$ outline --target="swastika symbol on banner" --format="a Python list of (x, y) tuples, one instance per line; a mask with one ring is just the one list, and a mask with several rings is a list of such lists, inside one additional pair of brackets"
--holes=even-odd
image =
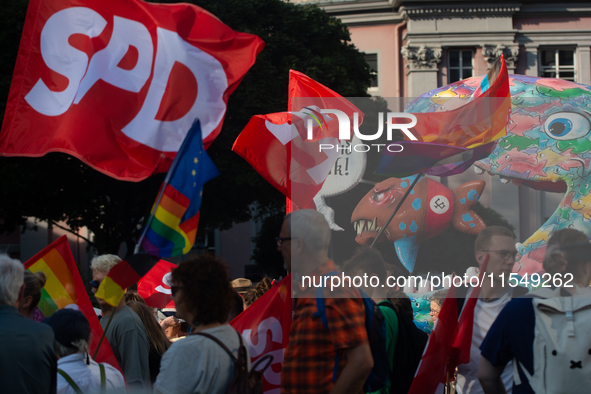
[(446, 212), (447, 212), (450, 207), (450, 205), (449, 201), (445, 196), (441, 195), (435, 195), (430, 201), (430, 205), (429, 203), (430, 208), (434, 213), (438, 214), (442, 214)]

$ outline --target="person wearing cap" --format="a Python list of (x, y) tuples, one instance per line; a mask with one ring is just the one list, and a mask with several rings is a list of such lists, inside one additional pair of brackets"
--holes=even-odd
[(25, 286), (24, 281), (24, 267), (18, 260), (14, 260), (4, 254), (0, 254), (0, 393), (56, 394), (56, 382), (57, 366), (54, 348), (54, 333), (50, 328), (38, 322), (31, 320), (19, 313), (17, 308), (21, 303), (24, 297)]
[[(99, 364), (90, 358), (88, 352), (91, 331), (89, 322), (79, 310), (66, 308), (58, 311), (51, 316), (43, 320), (43, 323), (51, 327), (55, 335), (55, 348), (58, 359), (57, 394), (98, 393), (103, 386), (107, 389), (125, 388), (125, 382), (122, 374), (114, 367), (106, 363)], [(105, 374), (102, 380), (101, 374)]]
[(231, 284), (235, 291), (239, 294), (243, 296), (248, 290), (252, 288), (252, 281), (248, 279), (244, 278), (237, 278), (231, 282)]

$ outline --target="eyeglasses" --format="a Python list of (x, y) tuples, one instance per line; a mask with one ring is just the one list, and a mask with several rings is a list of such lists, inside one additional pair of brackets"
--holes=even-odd
[(100, 285), (101, 281), (92, 280), (88, 283), (93, 287), (91, 288), (97, 289)]
[(431, 313), (436, 314), (440, 313), (440, 310), (436, 310), (432, 308), (430, 310)]
[(498, 254), (501, 258), (506, 260), (507, 259), (511, 256), (514, 260), (518, 253), (517, 251), (503, 250), (482, 250), (485, 252), (493, 252)]
[(183, 287), (181, 286), (172, 286), (170, 287), (171, 291), (171, 295), (174, 297), (179, 290), (183, 289)]
[(284, 241), (290, 240), (293, 238), (289, 237), (276, 237), (275, 239), (277, 243), (278, 246), (280, 247)]

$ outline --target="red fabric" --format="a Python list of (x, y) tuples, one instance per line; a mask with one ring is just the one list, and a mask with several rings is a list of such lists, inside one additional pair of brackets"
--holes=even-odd
[[(448, 367), (448, 371), (453, 371), (460, 364), (464, 364), (470, 362), (470, 351), (472, 344), (472, 340), (474, 321), (474, 311), (482, 287), (475, 287), (470, 294), (470, 296), (465, 302), (458, 323), (454, 341), (452, 346), (450, 359)], [(482, 283), (490, 255), (488, 253), (479, 274), (479, 284), (483, 284)]]
[(175, 264), (168, 262), (164, 260), (160, 260), (157, 264), (152, 267), (149, 272), (140, 279), (138, 283), (138, 294), (143, 297), (147, 305), (151, 307), (157, 308), (174, 307), (174, 303), (171, 299), (170, 282), (169, 278), (171, 270), (177, 267)]
[(120, 180), (140, 181), (155, 173), (167, 171), (195, 117), (201, 120), (204, 145), (208, 147), (220, 132), (229, 96), (236, 88), (264, 46), (263, 40), (254, 35), (235, 32), (207, 11), (192, 4), (165, 5), (148, 3), (138, 0), (30, 0), (0, 138), (0, 155), (38, 157), (50, 152), (61, 152), (73, 155), (97, 170)]
[[(338, 94), (301, 73), (290, 70), (289, 107), (291, 112), (284, 112), (253, 116), (236, 140), (232, 149), (246, 160), (269, 182), (300, 208), (316, 208), (312, 200), (321, 188), (338, 155), (332, 154), (330, 150), (320, 150), (320, 143), (338, 145), (339, 128), (336, 116), (320, 114), (319, 109), (337, 109), (345, 112), (353, 125), (353, 113), (359, 113), (359, 125), (363, 119), (363, 113)], [(307, 119), (313, 120), (313, 139), (307, 140)], [(313, 171), (318, 171), (318, 175), (312, 176)]]
[[(69, 246), (68, 238), (64, 235), (39, 252), (23, 264), (26, 270), (53, 250), (57, 251), (65, 263), (66, 267), (57, 267), (50, 264), (49, 268), (56, 272), (67, 269), (73, 281), (76, 303), (79, 309), (89, 321), (91, 329), (91, 334), (89, 350), (90, 355), (94, 355), (99, 341), (103, 334), (103, 330), (100, 324), (87, 293)], [(105, 362), (122, 371), (112, 350), (105, 335), (95, 361), (100, 363)], [(45, 276), (55, 275), (55, 272), (47, 272)], [(67, 285), (63, 282), (62, 285)]]
[(435, 393), (440, 383), (445, 383), (448, 377), (447, 374), (453, 374), (453, 370), (450, 371), (446, 368), (458, 321), (458, 313), (455, 287), (452, 286), (449, 290), (443, 304), (436, 324), (430, 336), (425, 350), (408, 394), (428, 394)]
[(278, 390), (281, 385), (281, 376), (284, 351), (288, 343), (290, 329), (292, 322), (291, 275), (288, 276), (276, 284), (230, 323), (245, 339), (249, 344), (251, 363), (255, 362), (261, 357), (267, 354), (273, 355), (274, 360), (263, 376), (263, 391)]
[[(452, 380), (457, 365), (469, 362), (470, 358), (470, 349), (472, 345), (472, 339), (474, 319), (474, 309), (480, 293), (481, 287), (474, 287), (469, 297), (465, 302), (458, 320), (458, 315), (456, 295), (456, 289), (453, 285), (448, 291), (439, 315), (437, 324), (431, 334), (411, 387), (409, 394), (428, 394), (435, 393), (439, 385)], [(481, 284), (485, 273), (489, 258), (487, 254), (479, 275), (479, 283)]]

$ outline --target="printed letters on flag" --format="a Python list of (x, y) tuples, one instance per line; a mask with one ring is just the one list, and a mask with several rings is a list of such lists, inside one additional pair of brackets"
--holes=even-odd
[(174, 308), (174, 302), (171, 298), (171, 292), (170, 287), (172, 283), (170, 278), (171, 270), (178, 266), (164, 260), (160, 260), (156, 265), (152, 267), (148, 273), (138, 281), (138, 294), (143, 297), (147, 305), (151, 307), (160, 309), (168, 307), (169, 308)]
[(289, 332), (292, 320), (291, 278), (291, 274), (275, 285), (230, 323), (244, 338), (248, 346), (252, 364), (265, 355), (269, 354), (273, 355), (273, 362), (263, 375), (263, 391), (267, 394), (276, 394), (280, 392), (281, 382), (281, 371), (284, 353), (289, 340)]
[[(353, 125), (354, 113), (358, 114), (360, 125), (363, 120), (363, 113), (347, 100), (331, 90), (299, 72), (290, 70), (289, 101), (290, 112), (284, 112), (253, 116), (235, 142), (232, 149), (248, 161), (259, 174), (296, 204), (299, 208), (314, 207), (312, 200), (321, 188), (339, 154), (336, 150), (319, 150), (319, 144), (330, 144), (337, 145), (339, 140), (339, 127), (336, 114), (321, 113), (321, 110), (334, 109), (344, 112)], [(310, 123), (312, 135), (308, 137), (308, 127)]]
[(164, 257), (177, 256), (187, 254), (191, 249), (195, 241), (199, 218), (199, 211), (201, 203), (204, 184), (220, 174), (205, 150), (201, 138), (200, 122), (196, 121), (187, 136), (165, 180), (149, 221), (144, 230), (145, 235), (141, 245), (147, 252), (157, 256)]
[(154, 4), (136, 0), (30, 0), (0, 138), (0, 155), (38, 157), (50, 152), (63, 152), (77, 157), (93, 168), (117, 179), (132, 181), (140, 181), (155, 173), (167, 171), (195, 117), (201, 120), (204, 145), (208, 147), (221, 130), (229, 95), (235, 90), (263, 47), (263, 42), (258, 36), (235, 32), (207, 11), (192, 4)]
[[(37, 308), (42, 317), (49, 317), (58, 310), (64, 308), (73, 308), (81, 311), (89, 321), (91, 329), (90, 354), (94, 354), (103, 331), (84, 286), (70, 249), (67, 237), (64, 235), (24, 263), (24, 268), (32, 272), (42, 271), (45, 275), (47, 280), (41, 294), (41, 298)], [(105, 362), (121, 370), (119, 365), (106, 338), (104, 338), (96, 358), (96, 362)]]
[[(397, 147), (392, 153), (386, 148), (383, 152), (376, 174), (399, 177), (405, 177), (421, 172), (434, 176), (449, 176), (461, 173), (471, 166), (476, 161), (488, 156), (494, 149), (497, 139), (505, 135), (511, 107), (508, 74), (503, 55), (496, 62), (467, 102), (456, 97), (456, 101), (462, 102), (462, 106), (451, 110), (421, 113), (415, 113), (417, 124), (411, 129), (414, 135), (418, 137), (419, 141), (400, 141), (395, 143), (402, 146), (402, 150)], [(431, 100), (431, 97), (422, 97), (417, 100)], [(451, 100), (446, 104), (452, 106)]]

